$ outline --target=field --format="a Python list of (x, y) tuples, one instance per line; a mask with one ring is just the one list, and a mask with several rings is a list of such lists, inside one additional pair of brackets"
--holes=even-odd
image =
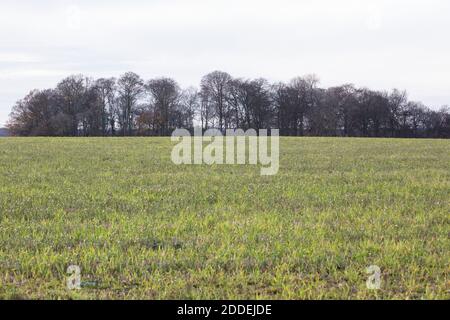
[[(173, 144), (168, 138), (1, 138), (0, 143), (0, 298), (51, 299), (306, 299), (450, 299), (450, 141), (434, 140), (344, 139), (326, 138), (281, 138), (280, 170), (277, 176), (261, 176), (258, 166), (176, 166), (169, 160)], [(381, 269), (381, 289), (369, 290), (366, 286), (366, 267), (377, 264)], [(67, 268), (71, 265), (81, 266), (82, 290), (67, 290)]]

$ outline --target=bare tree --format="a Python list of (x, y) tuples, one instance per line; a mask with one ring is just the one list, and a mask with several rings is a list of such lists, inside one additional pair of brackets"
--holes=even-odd
[(137, 104), (139, 100), (142, 96), (144, 92), (144, 81), (140, 77), (140, 76), (132, 72), (128, 72), (121, 76), (117, 82), (118, 96), (121, 113), (119, 121), (121, 123), (123, 135), (131, 135), (133, 130), (133, 126), (134, 114), (136, 110)]
[(173, 116), (177, 109), (177, 105), (181, 94), (180, 90), (181, 90), (175, 80), (169, 78), (151, 79), (146, 85), (146, 89), (149, 94), (154, 114), (158, 119), (158, 123), (161, 135), (168, 135), (168, 130), (173, 124), (175, 122)]
[(228, 123), (234, 123), (237, 127), (252, 128), (257, 129), (271, 126), (272, 112), (272, 103), (270, 94), (270, 86), (266, 79), (246, 80), (236, 79), (231, 81), (229, 87), (229, 112), (227, 115), (229, 119)]
[(9, 122), (7, 126), (13, 135), (22, 135), (47, 136), (52, 135), (53, 129), (52, 118), (53, 120), (55, 110), (54, 105), (54, 92), (51, 90), (37, 91), (39, 90), (33, 90), (23, 99), (17, 102), (15, 106), (13, 107)]
[(59, 96), (59, 101), (58, 105), (60, 106), (61, 110), (70, 120), (70, 126), (68, 129), (68, 134), (74, 136), (78, 135), (78, 131), (79, 123), (78, 115), (83, 112), (83, 107), (86, 89), (86, 78), (81, 75), (74, 75), (76, 76), (71, 76), (63, 80), (57, 85), (57, 89)]
[(292, 79), (289, 85), (290, 101), (291, 112), (290, 112), (295, 130), (296, 130), (296, 135), (304, 136), (305, 118), (308, 111), (317, 103), (316, 92), (317, 85), (319, 81), (315, 75), (308, 75), (302, 78), (300, 77)]
[(401, 115), (401, 111), (405, 106), (407, 102), (407, 95), (406, 91), (401, 91), (394, 89), (388, 97), (389, 101), (389, 113), (390, 111), (389, 119), (390, 133), (391, 137), (394, 137), (398, 131), (400, 127)]
[(211, 103), (213, 107), (218, 118), (218, 123), (219, 129), (223, 131), (228, 126), (226, 115), (228, 111), (228, 91), (230, 83), (232, 79), (230, 75), (227, 73), (219, 71), (215, 71), (205, 76), (201, 81), (201, 90), (204, 103)]
[(116, 105), (116, 82), (115, 78), (101, 78), (96, 80), (94, 86), (95, 90), (98, 95), (101, 111), (101, 128), (104, 136), (110, 132), (112, 136), (115, 134), (116, 118), (117, 114)]
[(197, 89), (193, 87), (189, 87), (183, 91), (180, 97), (180, 102), (179, 104), (183, 118), (182, 119), (182, 126), (186, 128), (194, 128), (195, 124), (195, 120), (197, 116), (201, 116), (199, 115), (201, 106), (200, 99), (200, 94)]
[(318, 87), (318, 79), (314, 76), (295, 78), (287, 84), (283, 83), (271, 84), (265, 79), (235, 79), (226, 73), (215, 71), (202, 78), (200, 93), (194, 88), (182, 90), (174, 80), (169, 78), (152, 79), (146, 83), (135, 73), (126, 73), (116, 82), (114, 78), (94, 80), (80, 75), (70, 76), (58, 83), (56, 89), (32, 91), (14, 106), (8, 122), (9, 131), (15, 135), (102, 136), (115, 133), (117, 127), (123, 135), (169, 135), (171, 130), (177, 127), (193, 128), (198, 120), (203, 129), (216, 128), (223, 130), (229, 128), (279, 128), (282, 135), (353, 136), (450, 138), (450, 110), (446, 107), (436, 112), (418, 102), (408, 101), (406, 93), (398, 90), (383, 92), (346, 85), (325, 89)]

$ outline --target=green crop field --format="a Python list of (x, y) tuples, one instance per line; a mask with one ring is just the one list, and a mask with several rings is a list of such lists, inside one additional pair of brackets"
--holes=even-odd
[[(51, 299), (245, 299), (367, 299), (450, 299), (450, 140), (337, 139), (333, 138), (282, 138), (280, 148), (280, 171), (276, 176), (261, 176), (258, 166), (220, 165), (174, 165), (170, 158), (173, 143), (167, 138), (1, 138), (0, 143), (0, 298)], [(381, 286), (379, 290), (368, 290), (366, 268), (373, 264), (381, 268)], [(66, 284), (69, 265), (81, 266), (81, 290), (69, 290)]]

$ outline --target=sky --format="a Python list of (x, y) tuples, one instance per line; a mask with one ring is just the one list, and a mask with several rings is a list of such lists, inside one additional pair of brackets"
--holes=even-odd
[(183, 86), (198, 86), (202, 76), (214, 70), (225, 71), (236, 77), (251, 78), (264, 77), (272, 81), (288, 81), (294, 77), (314, 73), (320, 78), (322, 87), (351, 83), (377, 90), (406, 89), (411, 100), (421, 101), (433, 109), (450, 104), (450, 0), (191, 0), (96, 0), (0, 0), (0, 126), (4, 125), (15, 102), (25, 96), (30, 90), (54, 87), (64, 77), (80, 73), (93, 77), (117, 77), (128, 71), (134, 71), (146, 79), (165, 76), (173, 77)]

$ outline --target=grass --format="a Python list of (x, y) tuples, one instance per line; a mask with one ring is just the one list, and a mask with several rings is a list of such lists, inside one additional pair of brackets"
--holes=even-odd
[[(31, 299), (346, 299), (450, 299), (450, 140), (343, 139), (325, 138), (281, 138), (280, 170), (277, 176), (261, 176), (257, 166), (174, 166), (170, 159), (172, 144), (168, 138), (91, 138), (2, 138), (0, 142), (0, 298)], [(88, 284), (80, 290), (67, 290), (66, 283), (68, 265), (81, 266), (82, 281)], [(382, 270), (381, 290), (367, 290), (365, 268), (377, 264)]]

